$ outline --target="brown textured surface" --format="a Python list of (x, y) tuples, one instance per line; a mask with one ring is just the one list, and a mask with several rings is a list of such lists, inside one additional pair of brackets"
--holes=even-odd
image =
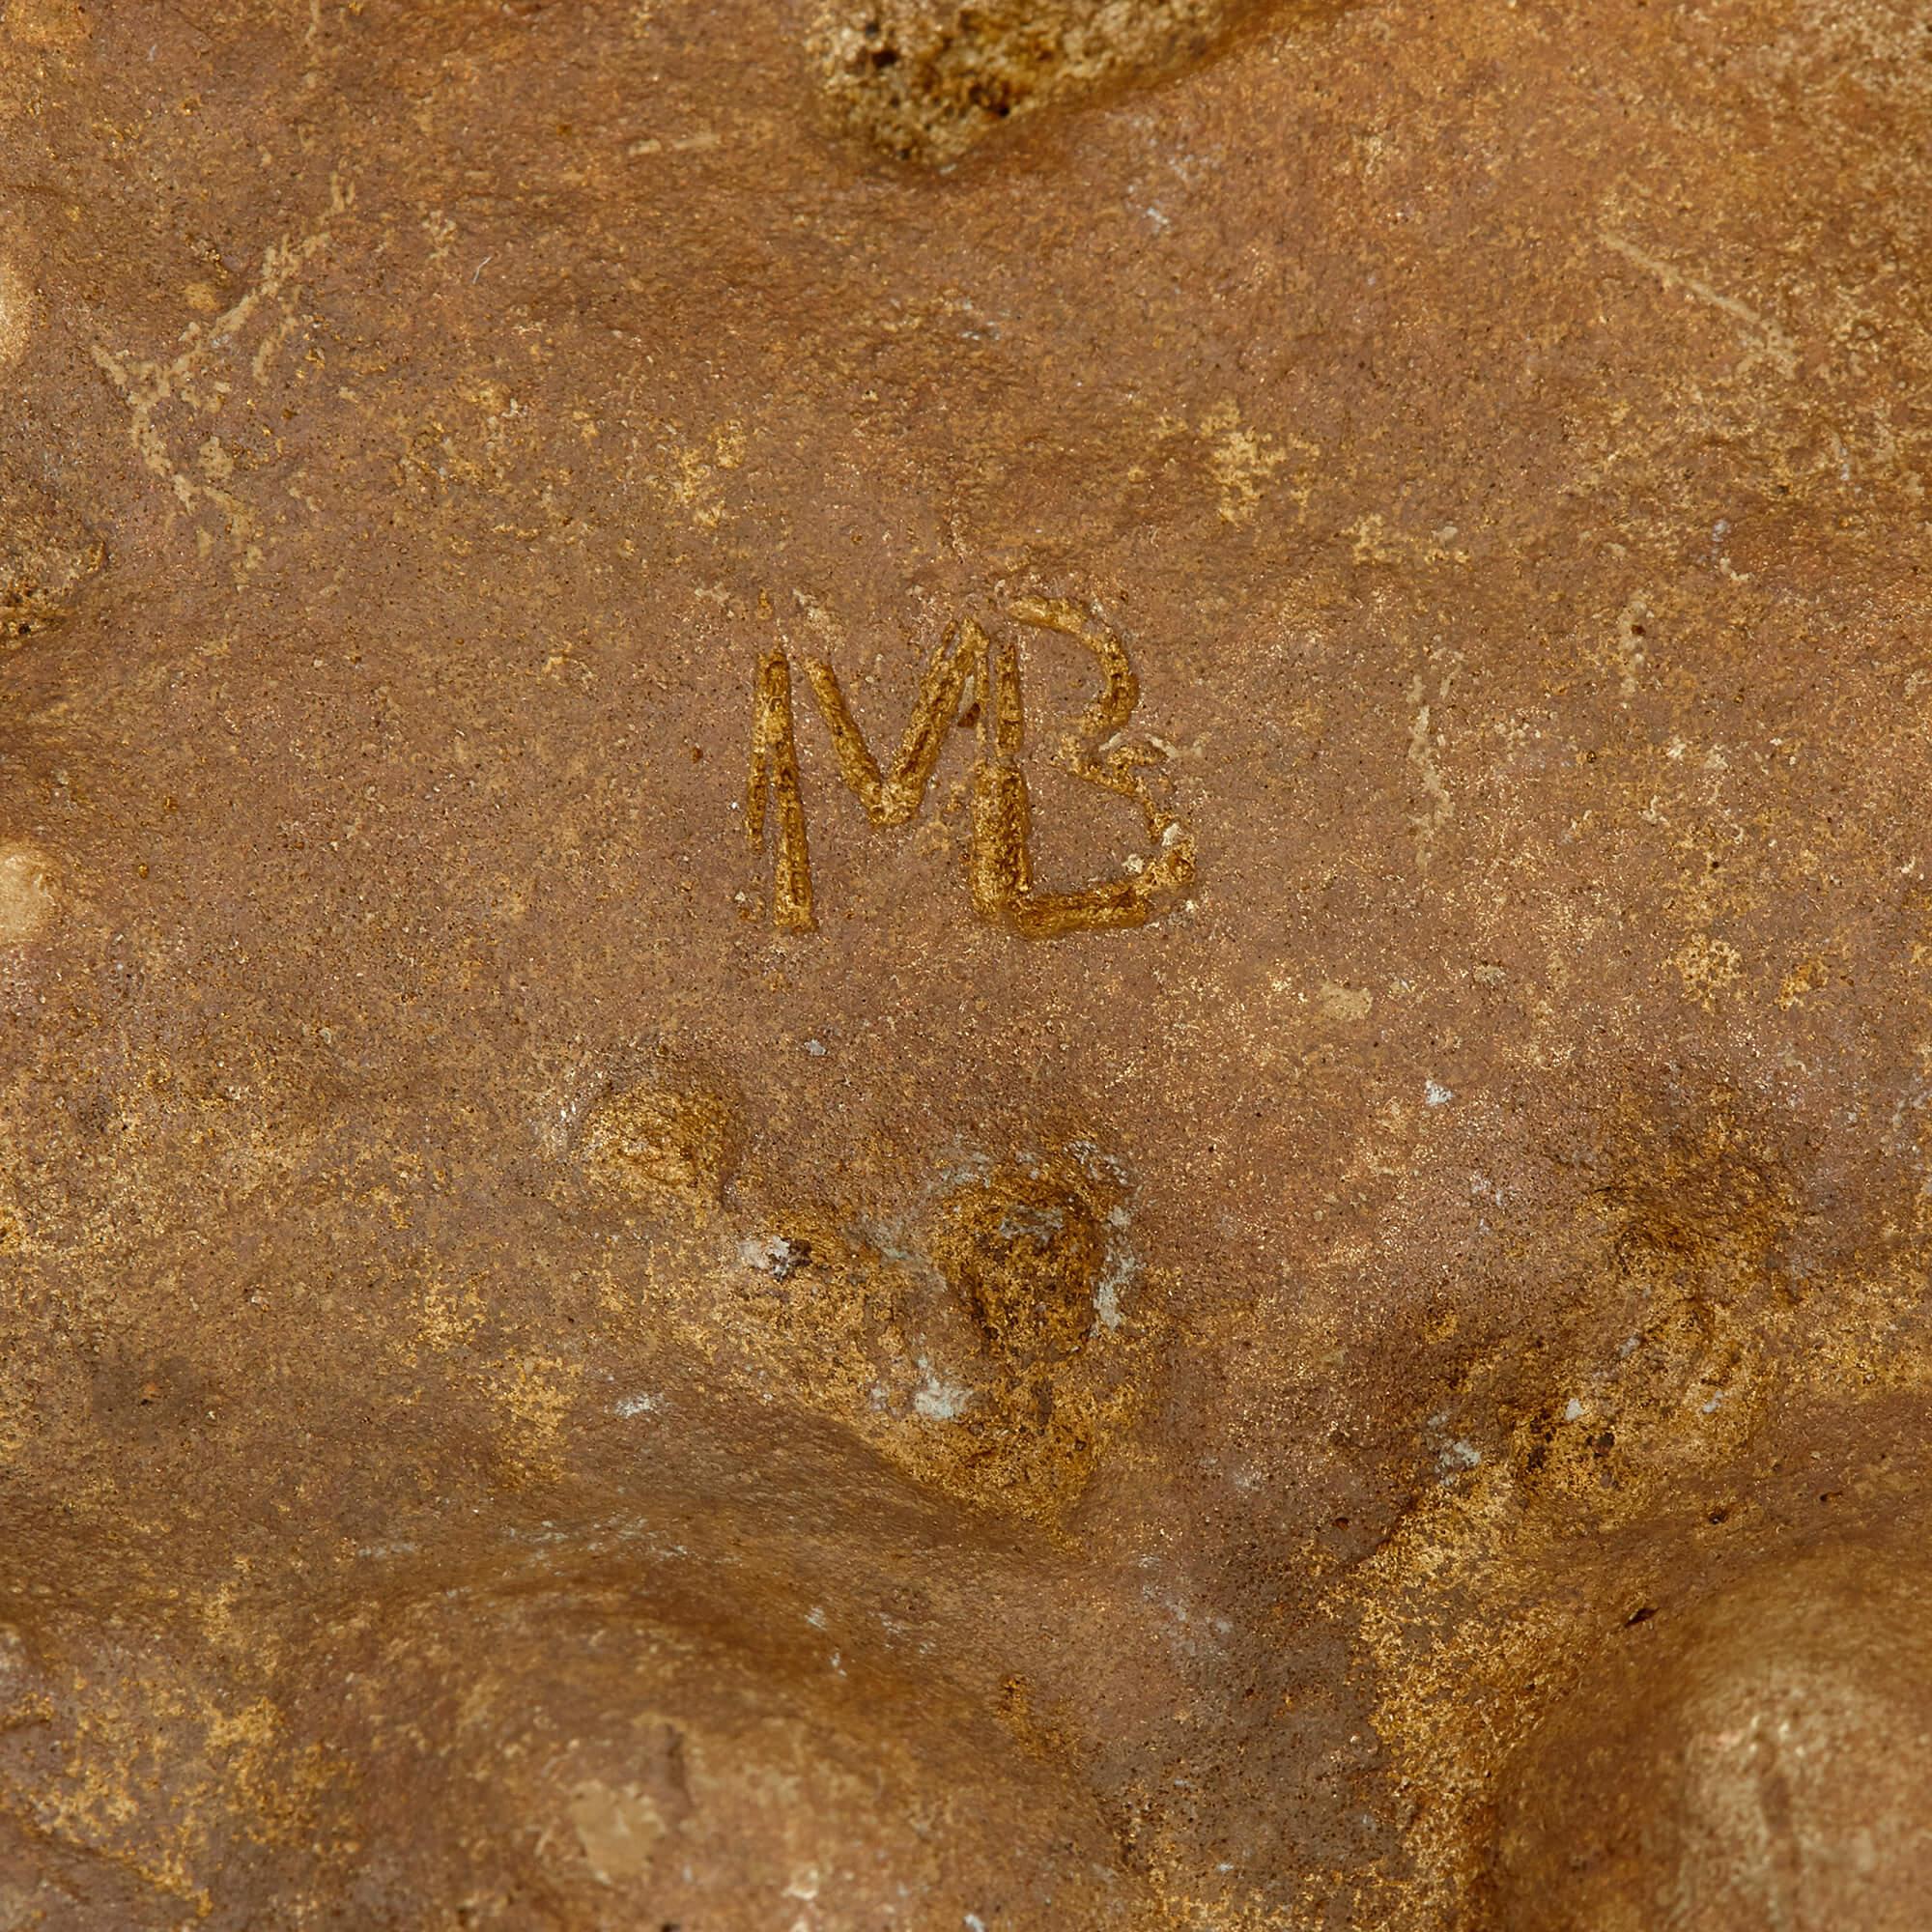
[[(0, 1928), (1302, 1928), (1906, 1927), (1926, 1891), (1932, 1630), (1925, 1538), (1932, 658), (1925, 574), (1932, 30), (1907, 3), (1246, 6), (618, 4), (0, 0)], [(812, 926), (774, 924), (773, 852), (746, 840), (755, 696), (775, 660), (790, 676), (795, 796), (766, 710), (767, 842), (806, 828)], [(835, 751), (836, 689), (879, 777), (869, 818)], [(940, 737), (900, 739), (924, 689)]]

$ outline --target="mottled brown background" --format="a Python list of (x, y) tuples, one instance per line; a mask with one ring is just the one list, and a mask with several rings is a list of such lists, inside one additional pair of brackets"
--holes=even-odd
[[(1932, 461), (1932, 17), (1907, 0), (1269, 6), (563, 0), (0, 0), (0, 1928), (672, 1928), (685, 1932), (1915, 1927), (1932, 1874), (1932, 1590), (1925, 1549), (1932, 690), (1924, 491)], [(1065, 597), (1119, 633), (1142, 684), (1131, 732), (1197, 844), (1194, 882), (1139, 930), (1033, 942), (971, 915), (963, 728), (910, 830), (869, 829), (800, 696), (818, 930), (780, 934), (743, 813), (754, 667), (771, 650), (827, 649), (875, 748), (895, 744), (945, 624), (971, 615), (1001, 636), (1020, 596)], [(1074, 885), (1139, 849), (1135, 814), (1039, 760), (1032, 775), (1039, 873)], [(1038, 633), (1022, 653), (1036, 744), (1086, 701), (1091, 661)]]

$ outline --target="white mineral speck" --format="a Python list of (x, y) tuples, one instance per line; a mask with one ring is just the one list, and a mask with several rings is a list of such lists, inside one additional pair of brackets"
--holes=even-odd
[(914, 1394), (914, 1407), (921, 1416), (933, 1420), (951, 1420), (959, 1418), (971, 1399), (971, 1389), (947, 1381), (933, 1372), (928, 1361), (923, 1355), (918, 1363), (925, 1381)]

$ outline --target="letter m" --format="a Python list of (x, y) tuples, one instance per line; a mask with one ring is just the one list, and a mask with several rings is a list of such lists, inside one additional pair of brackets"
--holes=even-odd
[[(918, 812), (970, 679), (985, 710), (987, 640), (971, 618), (946, 631), (924, 673), (910, 722), (890, 766), (883, 772), (851, 712), (830, 661), (807, 658), (806, 675), (830, 733), (838, 773), (876, 827), (905, 826)], [(776, 794), (779, 819), (773, 906), (775, 923), (791, 930), (813, 925), (811, 879), (804, 811), (799, 789), (789, 670), (783, 652), (774, 651), (761, 662), (756, 682), (746, 830), (753, 845), (763, 847), (769, 800)]]

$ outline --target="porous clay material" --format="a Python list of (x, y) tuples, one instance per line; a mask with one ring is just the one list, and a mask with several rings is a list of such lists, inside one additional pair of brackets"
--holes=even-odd
[(1932, 467), (1932, 20), (1909, 0), (1275, 5), (1219, 0), (0, 0), (0, 1925), (7, 1932), (1823, 1932), (1922, 1927), (1931, 1876), (1932, 620), (1925, 486)]

